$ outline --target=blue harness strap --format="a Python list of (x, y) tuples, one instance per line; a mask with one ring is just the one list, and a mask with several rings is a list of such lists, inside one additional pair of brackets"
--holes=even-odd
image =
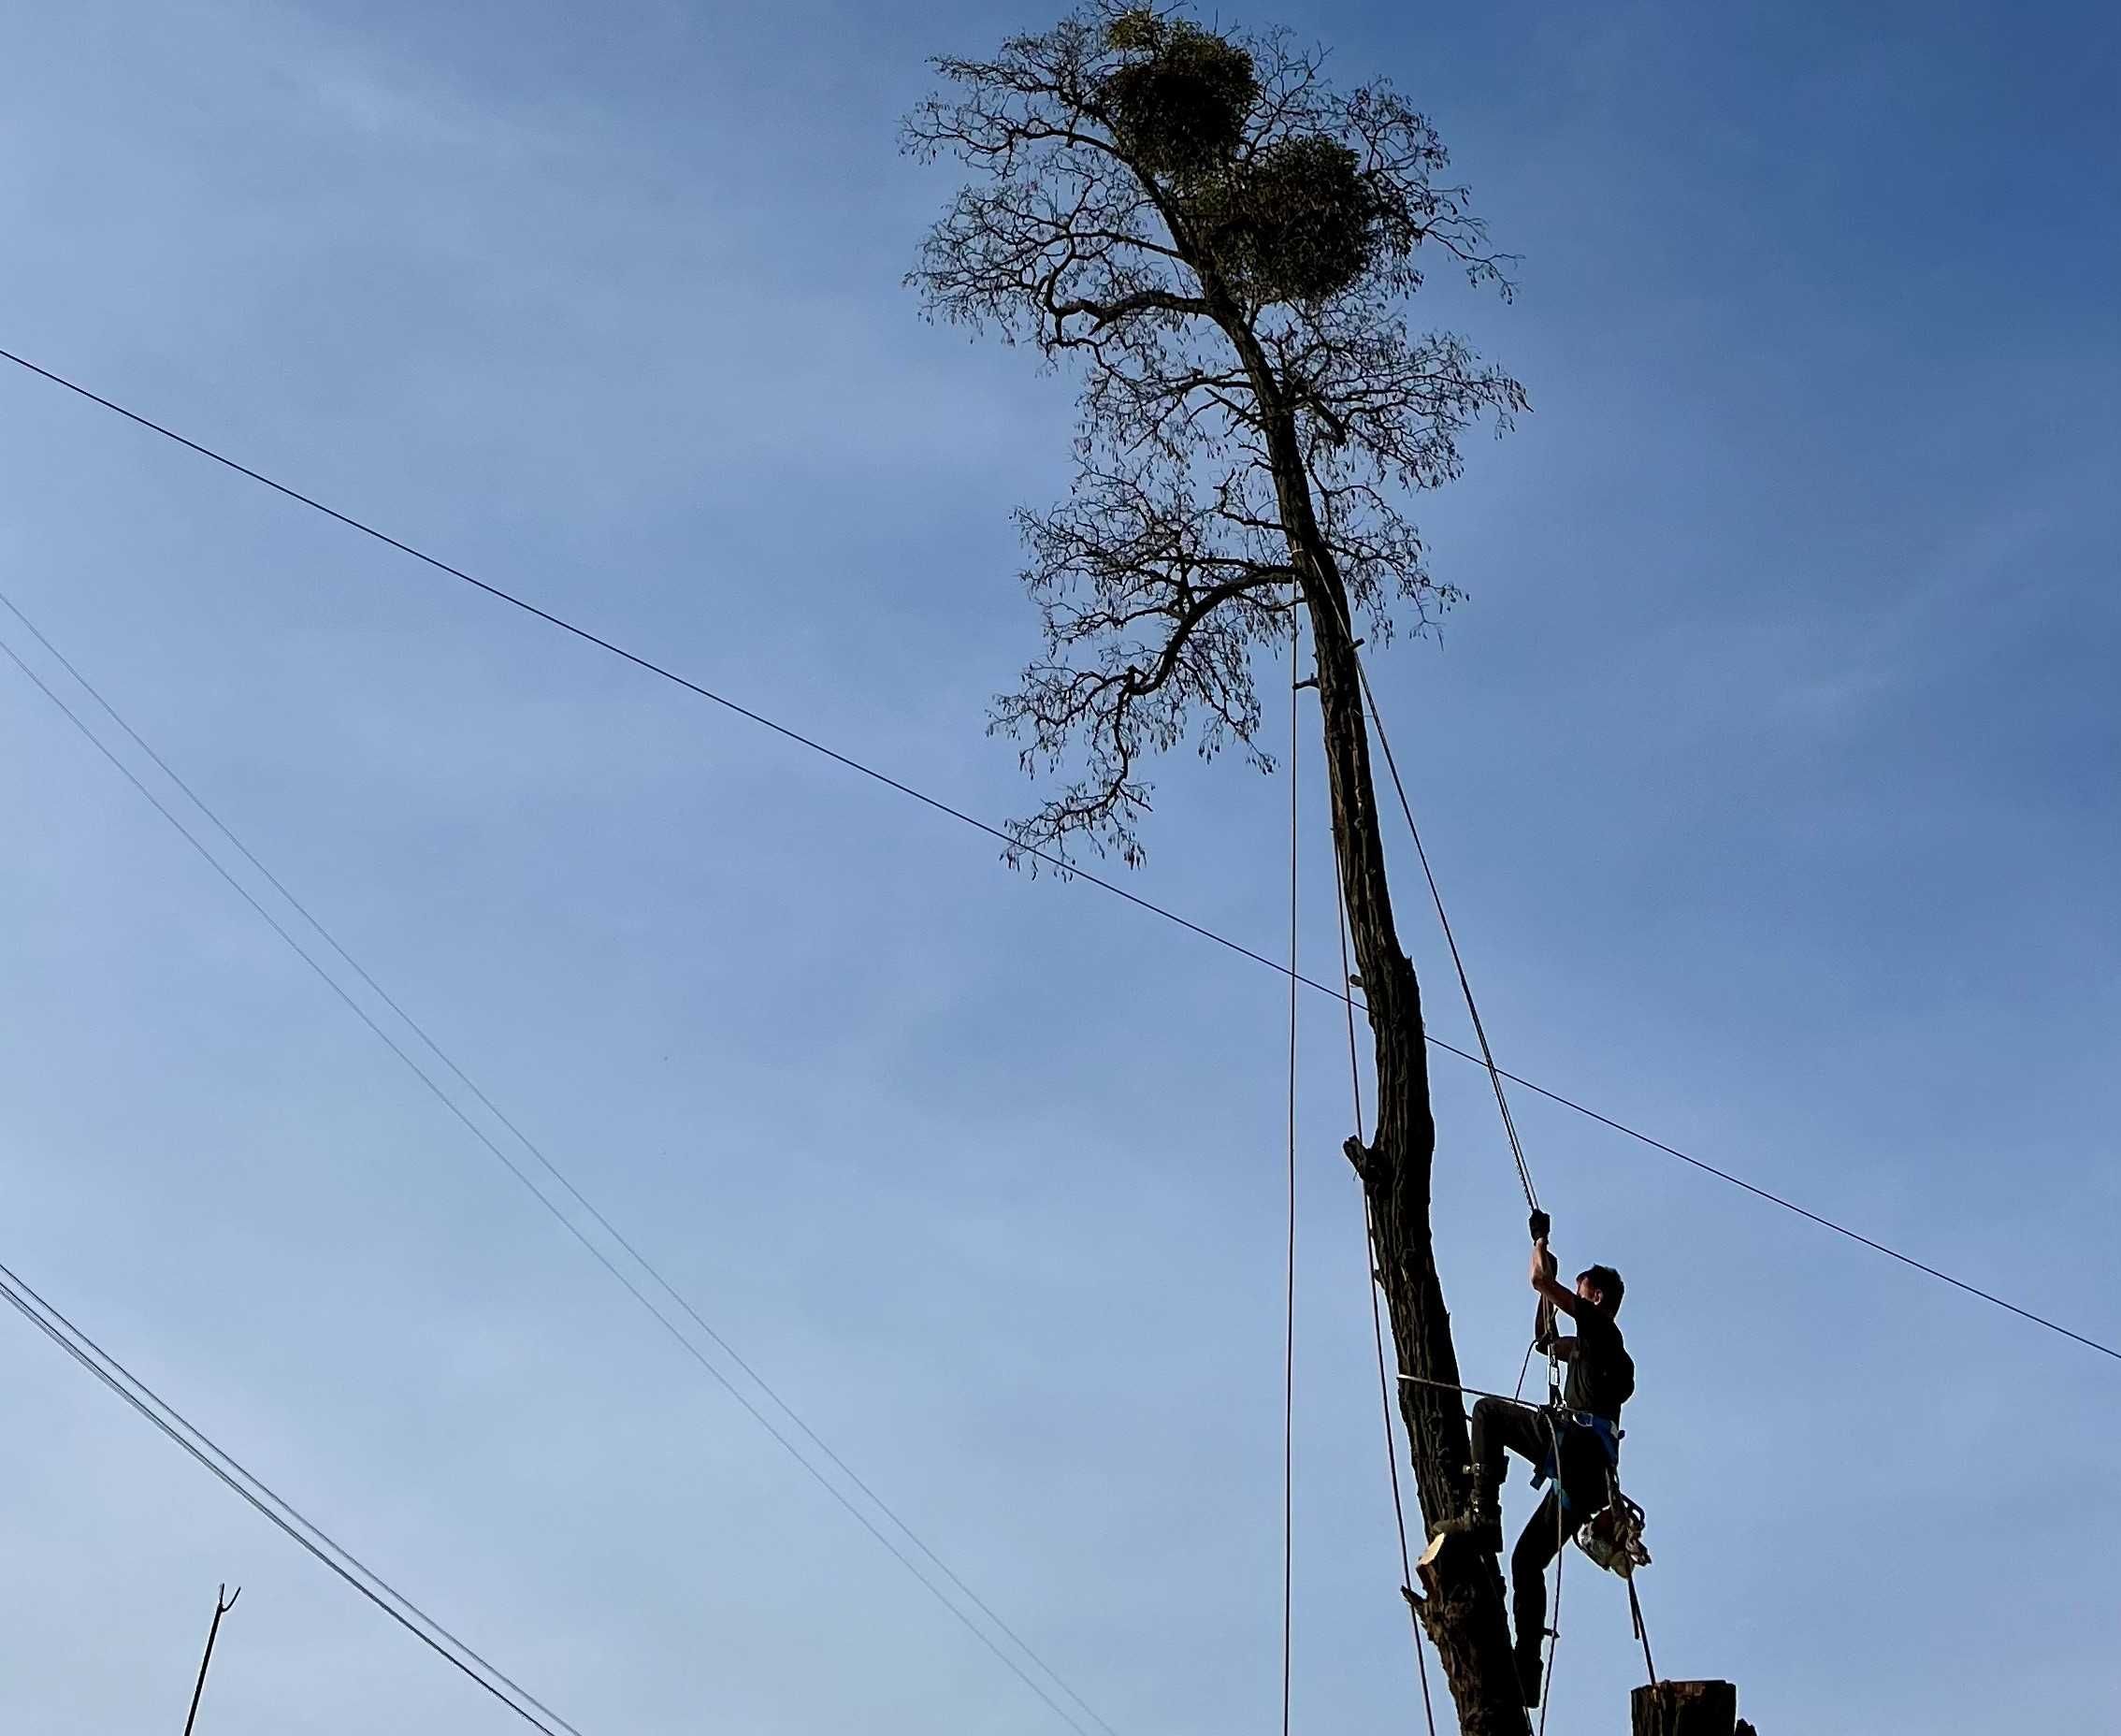
[(1592, 1435), (1603, 1452), (1609, 1470), (1617, 1472), (1619, 1451), (1619, 1430), (1608, 1418), (1587, 1412), (1549, 1410), (1547, 1414), (1555, 1426), (1546, 1454), (1535, 1469), (1531, 1483), (1537, 1489), (1551, 1481), (1565, 1511), (1571, 1505), (1563, 1482), (1556, 1453), (1567, 1438), (1566, 1430), (1582, 1429)]

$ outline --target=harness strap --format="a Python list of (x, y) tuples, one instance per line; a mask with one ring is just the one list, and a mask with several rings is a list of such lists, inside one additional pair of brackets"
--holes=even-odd
[[(1609, 1419), (1590, 1412), (1577, 1411), (1559, 1406), (1549, 1408), (1551, 1415), (1556, 1417), (1566, 1429), (1586, 1431), (1596, 1440), (1605, 1456), (1609, 1478), (1617, 1476), (1621, 1432)], [(1558, 1462), (1562, 1441), (1568, 1438), (1557, 1428), (1551, 1433), (1549, 1449), (1534, 1470), (1532, 1484), (1536, 1489), (1551, 1481), (1565, 1511), (1570, 1506)]]

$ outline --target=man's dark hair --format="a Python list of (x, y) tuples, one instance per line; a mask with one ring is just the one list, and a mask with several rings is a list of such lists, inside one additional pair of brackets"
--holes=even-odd
[(1587, 1280), (1602, 1294), (1604, 1306), (1608, 1313), (1617, 1313), (1624, 1294), (1624, 1283), (1617, 1270), (1601, 1265), (1594, 1265), (1579, 1275), (1578, 1283)]

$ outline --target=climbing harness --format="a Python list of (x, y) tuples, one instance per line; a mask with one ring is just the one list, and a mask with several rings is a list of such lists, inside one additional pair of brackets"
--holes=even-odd
[[(1634, 1634), (1642, 1646), (1650, 1683), (1657, 1680), (1633, 1574), (1652, 1559), (1643, 1542), (1646, 1518), (1643, 1509), (1621, 1489), (1618, 1479), (1618, 1446), (1624, 1434), (1607, 1419), (1557, 1402), (1540, 1407), (1522, 1398), (1402, 1372), (1400, 1382), (1452, 1392), (1463, 1397), (1489, 1398), (1537, 1412), (1548, 1425), (1548, 1456), (1534, 1468), (1533, 1487), (1550, 1483), (1556, 1506), (1557, 1529), (1554, 1584), (1548, 1626), (1543, 1630), (1547, 1655), (1540, 1696), (1542, 1731), (1559, 1632), (1562, 1567), (1569, 1536), (1595, 1565), (1622, 1578), (1627, 1584)], [(1582, 1428), (1596, 1439), (1606, 1458), (1606, 1498), (1591, 1511), (1572, 1519), (1573, 1503), (1561, 1478), (1564, 1425)], [(1444, 1544), (1441, 1535), (1431, 1542), (1431, 1554)]]
[[(1649, 1565), (1652, 1558), (1642, 1541), (1646, 1520), (1642, 1508), (1624, 1494), (1618, 1482), (1619, 1443), (1623, 1434), (1608, 1419), (1594, 1413), (1571, 1410), (1565, 1405), (1547, 1407), (1550, 1437), (1549, 1457), (1534, 1469), (1532, 1483), (1535, 1489), (1551, 1481), (1561, 1514), (1567, 1520), (1580, 1548), (1598, 1566), (1627, 1580), (1637, 1568)], [(1556, 1429), (1556, 1418), (1593, 1436), (1605, 1455), (1605, 1500), (1588, 1512), (1569, 1518), (1577, 1504), (1568, 1494), (1561, 1472), (1562, 1439)]]

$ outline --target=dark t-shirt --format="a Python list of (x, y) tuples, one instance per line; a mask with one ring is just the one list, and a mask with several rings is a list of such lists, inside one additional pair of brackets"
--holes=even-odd
[(1569, 1408), (1600, 1416), (1617, 1425), (1622, 1406), (1631, 1397), (1635, 1388), (1635, 1369), (1621, 1333), (1611, 1316), (1586, 1299), (1579, 1299), (1574, 1316), (1576, 1349), (1569, 1362), (1564, 1397)]

